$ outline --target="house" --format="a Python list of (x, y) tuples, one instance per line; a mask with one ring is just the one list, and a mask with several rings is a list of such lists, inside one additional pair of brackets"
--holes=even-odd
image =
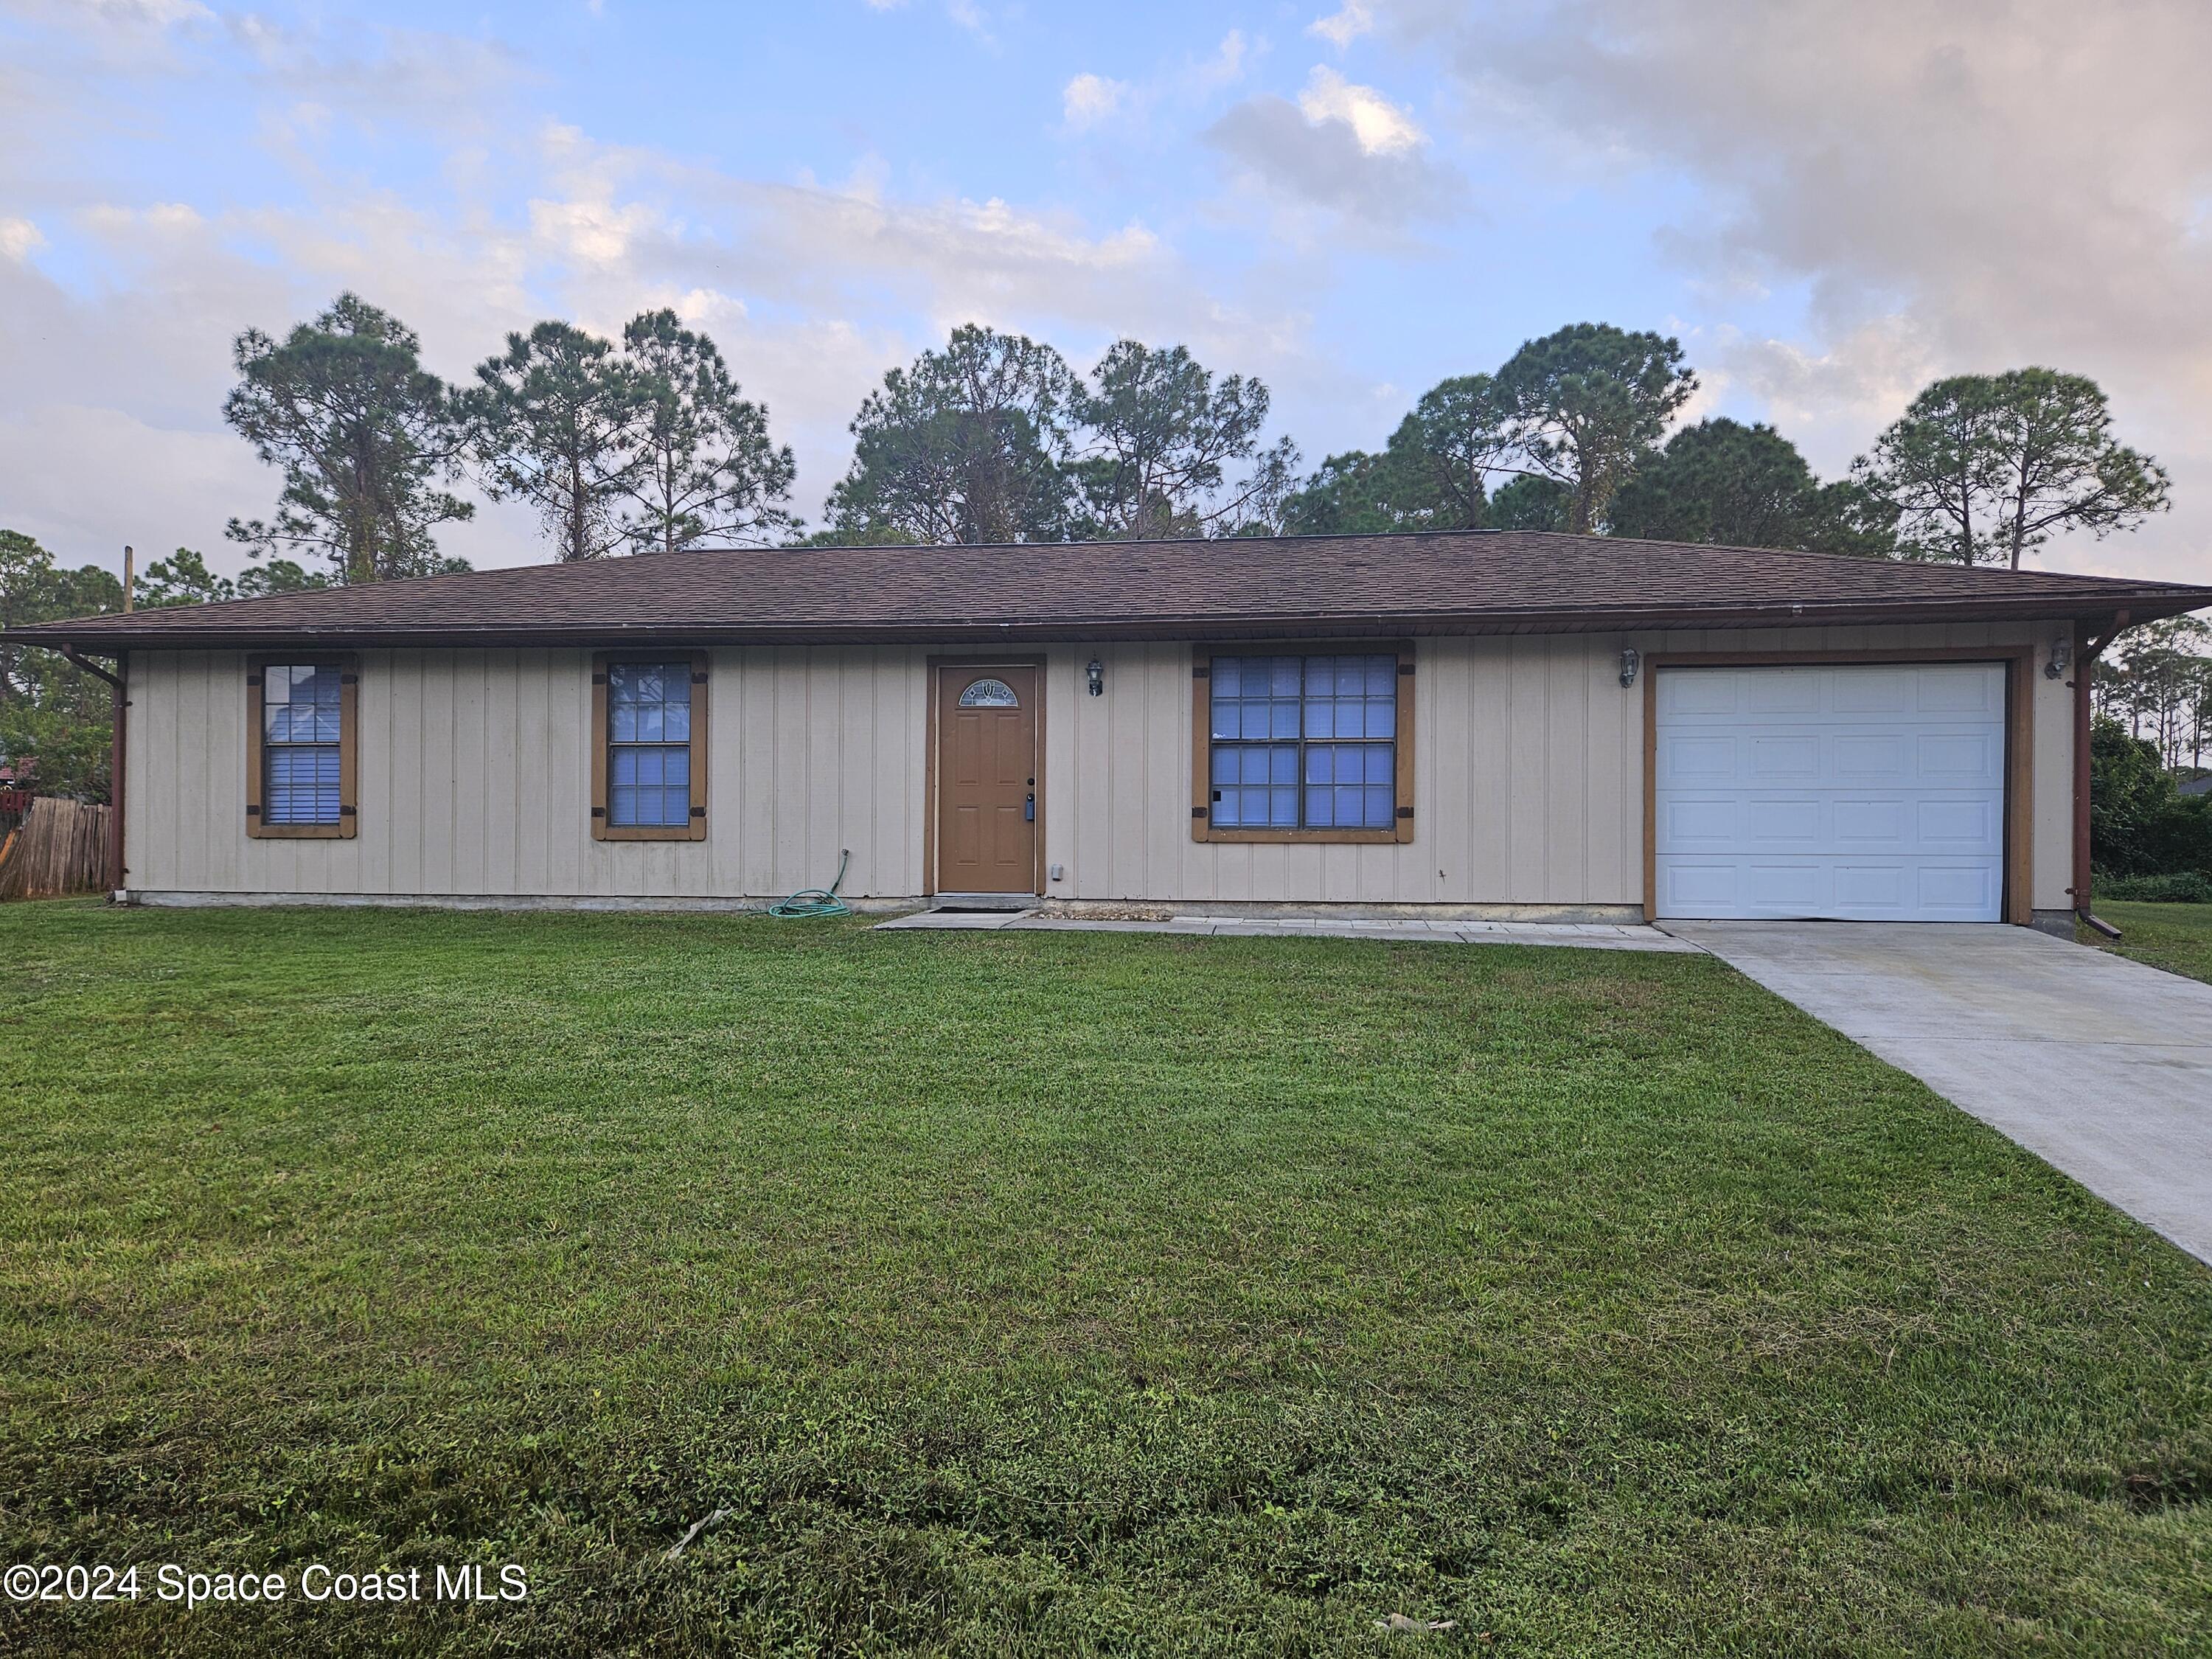
[(2208, 795), (2212, 795), (2212, 774), (2206, 774), (2181, 781), (2178, 787), (2179, 793), (2185, 798)]
[(720, 550), (499, 570), (44, 624), (8, 636), (117, 659), (128, 687), (122, 890), (142, 902), (398, 902), (735, 907), (827, 884), (849, 852), (843, 891), (856, 901), (1156, 902), (1187, 908), (1368, 906), (1498, 917), (1822, 917), (2069, 924), (2086, 860), (2084, 660), (2118, 627), (2212, 605), (2212, 588), (1556, 534), (1486, 532), (1124, 544)]

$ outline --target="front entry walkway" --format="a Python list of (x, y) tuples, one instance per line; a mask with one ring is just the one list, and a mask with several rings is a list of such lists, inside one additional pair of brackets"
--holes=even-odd
[(2212, 1263), (2212, 987), (2023, 928), (1999, 926), (1827, 922), (1666, 922), (1667, 931), (1699, 945), (1945, 1097), (2199, 1258)]
[(1243, 917), (1200, 915), (1163, 915), (1148, 920), (1100, 919), (1031, 909), (1006, 912), (937, 909), (905, 915), (876, 925), (882, 929), (1158, 933), (1217, 936), (1325, 937), (1437, 943), (1522, 944), (1589, 949), (1692, 953), (1697, 948), (1648, 926), (1628, 924), (1419, 920), (1395, 918), (1358, 920), (1327, 916)]

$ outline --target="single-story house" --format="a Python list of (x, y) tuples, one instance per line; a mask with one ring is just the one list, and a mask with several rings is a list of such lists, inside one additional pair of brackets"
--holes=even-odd
[(8, 636), (114, 659), (125, 690), (118, 890), (136, 902), (751, 906), (833, 878), (856, 901), (1147, 902), (1199, 909), (1364, 906), (1497, 917), (1824, 917), (2065, 925), (2087, 895), (2085, 665), (2117, 628), (2212, 605), (2212, 589), (2155, 582), (1525, 532), (1091, 544), (723, 550), (474, 573), (44, 624)]

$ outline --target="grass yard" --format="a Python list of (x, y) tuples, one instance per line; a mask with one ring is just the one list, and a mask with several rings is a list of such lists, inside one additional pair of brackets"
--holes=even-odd
[[(29, 1654), (2203, 1654), (2212, 1650), (2212, 1275), (2005, 1142), (1710, 958), (1319, 940), (905, 933), (742, 918), (125, 911), (53, 902), (7, 908), (0, 1040), (12, 1076), (0, 1210), (0, 1559), (285, 1571), (522, 1565), (529, 1596), (509, 1605), (0, 1607), (0, 1651)], [(1376, 1634), (1389, 1613), (1458, 1621), (1433, 1636)]]
[(2124, 938), (2116, 945), (2082, 927), (2076, 930), (2083, 941), (2179, 975), (2212, 982), (2212, 905), (2097, 900), (2094, 908), (2100, 916), (2122, 930)]

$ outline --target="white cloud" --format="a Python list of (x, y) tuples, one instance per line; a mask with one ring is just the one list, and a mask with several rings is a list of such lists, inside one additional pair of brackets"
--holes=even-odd
[[(1466, 204), (1466, 183), (1455, 171), (1431, 159), (1425, 137), (1409, 113), (1372, 88), (1350, 82), (1333, 70), (1317, 65), (1295, 102), (1264, 94), (1235, 106), (1206, 133), (1206, 142), (1239, 162), (1245, 180), (1255, 182), (1278, 200), (1364, 221), (1375, 227), (1402, 225), (1416, 219), (1451, 217)], [(1310, 240), (1293, 222), (1277, 228), (1290, 240)]]
[(1241, 30), (1232, 28), (1225, 33), (1210, 58), (1193, 66), (1186, 78), (1194, 91), (1203, 96), (1237, 83), (1243, 77), (1249, 46)]
[[(838, 184), (766, 181), (594, 139), (575, 127), (515, 124), (503, 145), (458, 147), (443, 173), (455, 195), (408, 200), (307, 150), (289, 157), (295, 191), (283, 203), (206, 209), (134, 203), (120, 189), (73, 214), (67, 231), (112, 279), (79, 291), (29, 264), (0, 258), (0, 477), (9, 480), (6, 520), (72, 560), (111, 559), (124, 541), (161, 550), (191, 544), (227, 570), (240, 562), (221, 535), (228, 517), (267, 513), (277, 481), (221, 422), (231, 339), (247, 325), (283, 332), (350, 287), (414, 327), (434, 372), (463, 381), (508, 330), (562, 316), (605, 337), (639, 311), (666, 304), (714, 334), (748, 393), (769, 405), (772, 430), (799, 454), (799, 510), (811, 515), (848, 461), (851, 414), (885, 369), (972, 319), (1051, 338), (1079, 362), (1121, 332), (1170, 341), (1274, 380), (1306, 350), (1307, 319), (1220, 303), (1152, 228), (1139, 221), (1103, 227), (1000, 197), (901, 197), (887, 168), (864, 161)], [(528, 514), (487, 503), (473, 523), (448, 527), (441, 544), (480, 564), (516, 563), (545, 556)], [(134, 481), (128, 493), (88, 488), (88, 457)]]
[(660, 216), (650, 207), (636, 203), (618, 206), (605, 199), (560, 201), (533, 198), (527, 206), (532, 236), (557, 253), (592, 265), (611, 266), (623, 261), (639, 236), (660, 227)]
[[(1775, 419), (1799, 430), (1829, 422), (1857, 430), (1887, 422), (1936, 372), (1932, 343), (1905, 314), (1891, 314), (1872, 319), (1819, 349), (1778, 338), (1749, 335), (1724, 326), (1712, 338), (1719, 369), (1706, 371), (1705, 378), (1742, 387), (1759, 398)], [(1828, 464), (1839, 469), (1844, 457), (1832, 453)]]
[(1062, 95), (1063, 120), (1071, 131), (1085, 131), (1110, 118), (1121, 108), (1132, 90), (1127, 83), (1086, 72), (1073, 77), (1064, 87)]
[(103, 16), (122, 21), (146, 23), (157, 27), (170, 27), (181, 24), (210, 21), (215, 14), (196, 0), (89, 0), (88, 9)]
[(215, 13), (197, 0), (20, 0), (15, 9), (38, 22), (70, 26), (79, 30), (135, 29), (161, 30), (214, 21)]
[(986, 45), (995, 44), (988, 27), (988, 20), (979, 7), (970, 0), (946, 0), (946, 15), (957, 26), (968, 31)]
[(1784, 9), (1760, 0), (1538, 0), (1472, 16), (1432, 0), (1371, 0), (1377, 20), (1412, 57), (1455, 73), (1469, 136), (1527, 174), (1592, 173), (1680, 204), (1659, 250), (1703, 283), (1723, 316), (1735, 296), (1787, 288), (1807, 295), (1800, 335), (1727, 346), (1744, 385), (1771, 387), (1775, 407), (1863, 448), (1924, 376), (2040, 363), (2093, 375), (2107, 388), (2123, 439), (2155, 452), (2174, 471), (2176, 509), (2132, 538), (2054, 545), (2045, 559), (2212, 578), (2212, 240), (2195, 233), (2212, 177), (2212, 119), (2201, 93), (2202, 64), (2212, 60), (2212, 9), (2197, 0), (2119, 0), (2087, 13), (2071, 0), (1999, 0), (1935, 7), (1917, 0), (1825, 0)]
[(0, 216), (0, 256), (20, 264), (27, 261), (32, 253), (46, 245), (46, 238), (37, 224), (27, 218)]
[(1351, 129), (1361, 149), (1369, 155), (1396, 155), (1423, 143), (1425, 136), (1407, 111), (1390, 102), (1373, 88), (1348, 82), (1340, 73), (1325, 66), (1316, 66), (1297, 102), (1310, 122), (1340, 121)]
[(1372, 7), (1366, 0), (1347, 0), (1336, 13), (1316, 20), (1308, 27), (1307, 33), (1330, 41), (1341, 52), (1354, 40), (1370, 32), (1374, 27)]
[[(989, 31), (988, 17), (974, 0), (945, 0), (945, 15), (957, 26), (969, 32), (985, 46), (994, 46), (995, 42)], [(868, 9), (880, 14), (904, 8), (908, 0), (863, 0)]]
[(1204, 107), (1244, 78), (1253, 50), (1240, 30), (1230, 29), (1211, 53), (1202, 58), (1188, 57), (1133, 81), (1121, 81), (1088, 72), (1076, 75), (1062, 88), (1062, 129), (1069, 134), (1082, 134), (1110, 128), (1123, 140), (1147, 141), (1156, 149), (1170, 131), (1181, 137), (1181, 123), (1156, 118), (1162, 108), (1181, 111)]

